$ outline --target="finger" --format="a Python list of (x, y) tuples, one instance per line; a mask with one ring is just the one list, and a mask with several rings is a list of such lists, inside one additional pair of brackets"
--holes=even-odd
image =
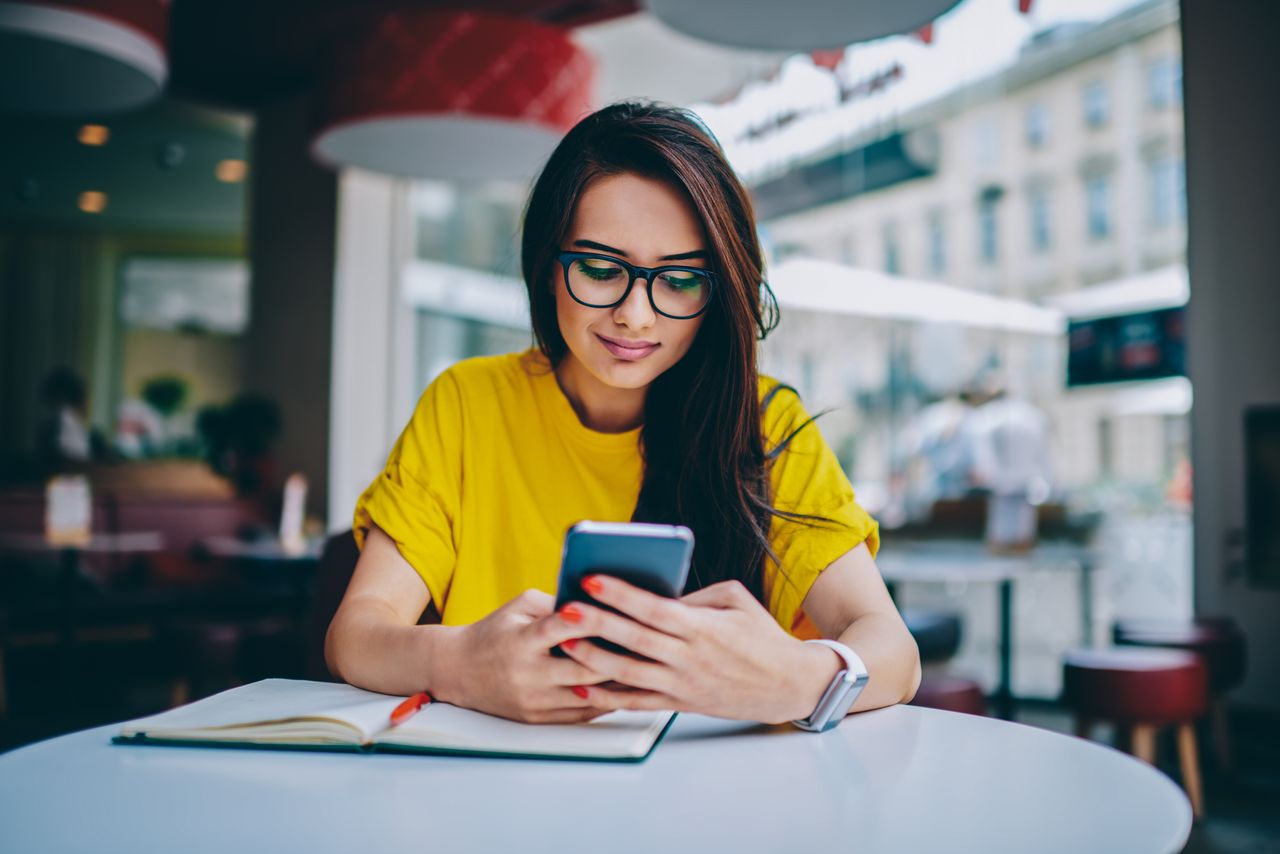
[(578, 637), (602, 637), (638, 654), (663, 663), (675, 663), (685, 656), (686, 641), (655, 630), (636, 621), (584, 603), (576, 603), (576, 609), (582, 618), (576, 623)]
[(611, 710), (686, 711), (684, 705), (675, 698), (662, 692), (641, 690), (621, 690), (598, 687), (590, 687), (588, 691), (588, 700), (594, 707)]
[(531, 588), (524, 591), (511, 601), (511, 606), (516, 612), (539, 618), (553, 613), (555, 598), (544, 591)]
[(582, 587), (596, 600), (613, 607), (637, 621), (674, 637), (688, 637), (692, 628), (686, 606), (679, 601), (651, 593), (612, 576), (596, 574), (583, 579)]
[(671, 668), (664, 664), (647, 662), (608, 651), (591, 642), (580, 642), (565, 650), (571, 658), (596, 673), (631, 687), (655, 691), (666, 691), (674, 680)]
[(550, 710), (538, 713), (531, 718), (530, 722), (541, 724), (574, 724), (587, 722), (610, 712), (612, 710), (593, 707), (576, 707)]
[(730, 580), (713, 584), (682, 597), (679, 601), (689, 606), (724, 608), (733, 608), (742, 606), (744, 594), (747, 598), (754, 599), (742, 583), (736, 580)]
[(597, 673), (579, 662), (572, 659), (563, 659), (553, 658), (549, 677), (551, 684), (564, 687), (599, 684), (609, 681), (611, 677), (604, 674)]

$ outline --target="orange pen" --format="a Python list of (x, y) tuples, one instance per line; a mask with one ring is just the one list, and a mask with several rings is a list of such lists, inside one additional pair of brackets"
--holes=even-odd
[(397, 726), (410, 718), (424, 706), (431, 702), (431, 697), (425, 692), (420, 692), (407, 698), (394, 709), (390, 716), (390, 726)]

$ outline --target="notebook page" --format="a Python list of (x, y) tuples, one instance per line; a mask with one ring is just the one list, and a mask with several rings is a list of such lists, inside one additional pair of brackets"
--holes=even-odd
[[(221, 740), (238, 738), (272, 740), (273, 731), (288, 732), (294, 740), (337, 735), (345, 730), (350, 733), (343, 741), (365, 741), (388, 723), (390, 712), (404, 699), (362, 690), (346, 684), (282, 679), (268, 679), (228, 690), (185, 706), (126, 723), (120, 733), (125, 736), (146, 733), (154, 737), (215, 737)], [(343, 722), (347, 727), (326, 726), (316, 718), (330, 718)]]
[(672, 712), (615, 711), (583, 724), (525, 724), (442, 703), (432, 703), (408, 721), (381, 734), (375, 741), (381, 743), (425, 747), (436, 747), (519, 754), (632, 758), (643, 756), (649, 750), (672, 716)]

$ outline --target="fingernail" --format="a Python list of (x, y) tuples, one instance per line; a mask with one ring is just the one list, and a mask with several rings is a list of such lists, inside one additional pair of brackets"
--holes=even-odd
[(569, 639), (561, 643), (561, 647), (567, 650), (572, 650), (575, 646), (577, 642), (577, 639)]
[(593, 575), (584, 578), (581, 583), (582, 588), (589, 594), (594, 596), (602, 592), (603, 586), (599, 576)]
[(588, 690), (583, 686), (578, 685), (572, 688), (573, 692), (581, 699), (588, 699)]
[(560, 612), (561, 617), (568, 622), (573, 623), (577, 623), (581, 621), (582, 617), (581, 611), (572, 604), (564, 606)]

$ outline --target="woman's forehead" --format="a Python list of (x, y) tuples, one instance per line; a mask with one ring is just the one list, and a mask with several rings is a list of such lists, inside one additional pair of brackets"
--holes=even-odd
[(703, 227), (686, 195), (670, 183), (628, 173), (599, 177), (587, 186), (578, 200), (567, 242), (583, 239), (612, 247), (633, 263), (655, 262), (663, 256), (707, 249)]

